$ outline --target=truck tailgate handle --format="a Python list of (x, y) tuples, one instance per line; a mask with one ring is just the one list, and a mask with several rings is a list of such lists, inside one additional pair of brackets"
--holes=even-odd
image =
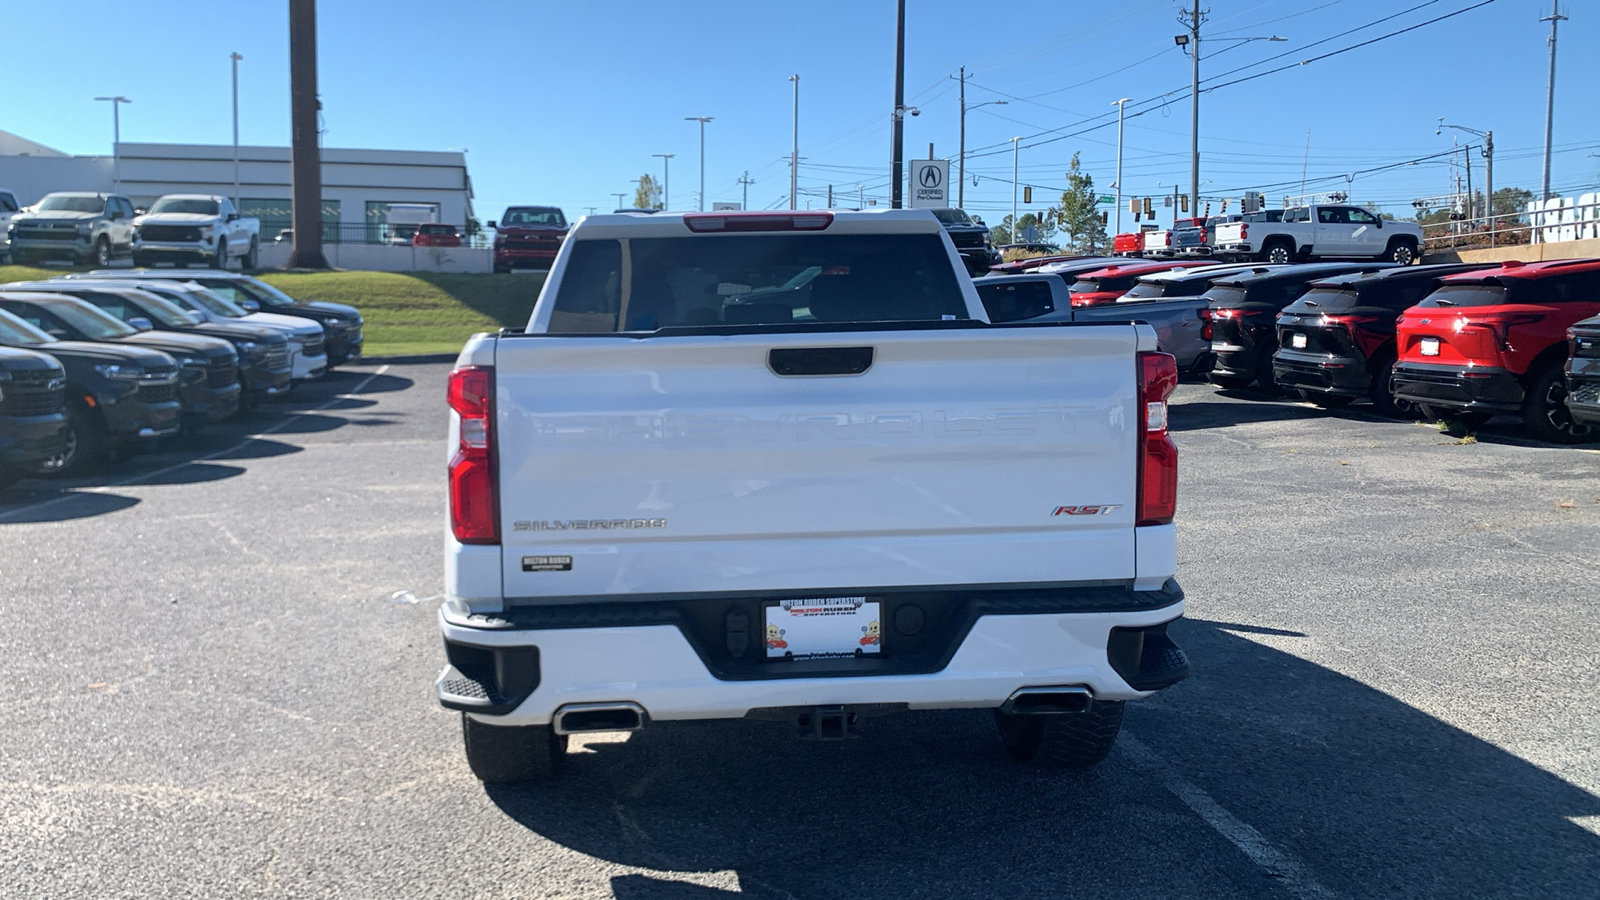
[(777, 348), (769, 350), (768, 363), (772, 371), (780, 376), (860, 375), (872, 366), (874, 355), (874, 347), (854, 347)]

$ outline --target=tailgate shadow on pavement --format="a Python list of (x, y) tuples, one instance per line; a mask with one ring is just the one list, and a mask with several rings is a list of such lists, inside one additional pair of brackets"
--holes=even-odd
[[(1194, 784), (1339, 897), (1489, 896), (1592, 896), (1600, 879), (1600, 838), (1572, 820), (1600, 814), (1600, 798), (1526, 761), (1354, 679), (1230, 632), (1232, 625), (1184, 619), (1173, 632), (1197, 664), (1194, 678), (1129, 709), (1127, 731), (1156, 755), (1160, 765), (1148, 768), (1120, 746), (1103, 766), (1084, 774), (1044, 772), (1014, 765), (1000, 748), (987, 711), (921, 713), (867, 720), (860, 740), (826, 744), (800, 742), (778, 723), (664, 723), (570, 756), (561, 780), (539, 788), (488, 787), (488, 796), (506, 815), (546, 839), (609, 862), (664, 872), (736, 872), (741, 896), (961, 897), (984, 896), (1286, 896), (1282, 884), (1267, 876), (1163, 786), (1173, 775)], [(626, 874), (610, 880), (617, 898), (719, 898), (735, 893), (648, 874)], [(1514, 717), (1521, 708), (1510, 695), (1483, 698)], [(1292, 642), (1296, 633), (1242, 626), (1244, 630)]]

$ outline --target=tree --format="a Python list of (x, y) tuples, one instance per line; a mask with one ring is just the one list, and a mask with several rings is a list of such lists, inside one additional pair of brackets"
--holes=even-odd
[(1067, 188), (1063, 193), (1059, 205), (1050, 210), (1046, 217), (1068, 236), (1066, 247), (1080, 251), (1094, 253), (1107, 244), (1107, 235), (1097, 207), (1098, 197), (1094, 188), (1094, 178), (1081, 170), (1079, 154), (1074, 152), (1067, 174)]
[(1057, 230), (1053, 218), (1047, 213), (1042, 217), (1030, 211), (1019, 216), (1015, 233), (1018, 237), (1014, 241), (1011, 216), (1005, 216), (1001, 224), (991, 227), (991, 242), (997, 245), (1010, 244), (1029, 240), (1029, 228), (1035, 229), (1034, 240), (1042, 242), (1049, 240)]
[(645, 174), (639, 179), (633, 203), (633, 207), (637, 209), (662, 209), (662, 190), (660, 184), (649, 174)]
[(1493, 205), (1493, 215), (1509, 215), (1525, 213), (1527, 208), (1527, 204), (1535, 198), (1533, 192), (1525, 189), (1511, 187), (1498, 189), (1494, 192)]

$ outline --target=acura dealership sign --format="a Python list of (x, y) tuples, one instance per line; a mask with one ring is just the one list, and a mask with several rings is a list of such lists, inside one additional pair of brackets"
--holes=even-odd
[(910, 184), (907, 194), (910, 200), (909, 206), (913, 208), (941, 208), (951, 206), (949, 190), (949, 160), (914, 160), (909, 163), (908, 179)]

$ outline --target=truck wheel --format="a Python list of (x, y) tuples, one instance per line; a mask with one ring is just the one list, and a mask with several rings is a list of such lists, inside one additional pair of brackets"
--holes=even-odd
[(252, 237), (247, 253), (241, 264), (243, 268), (253, 270), (259, 268), (259, 245), (258, 238)]
[(66, 414), (67, 432), (66, 444), (61, 453), (40, 463), (38, 471), (40, 475), (51, 477), (67, 477), (80, 473), (103, 458), (106, 437), (99, 423), (88, 412), (70, 407)]
[(1416, 245), (1408, 239), (1397, 238), (1391, 241), (1385, 255), (1387, 259), (1401, 265), (1412, 265), (1418, 257)]
[(111, 246), (109, 240), (106, 236), (102, 235), (97, 241), (95, 245), (93, 260), (97, 268), (104, 268), (109, 266), (112, 260)]
[(556, 735), (551, 726), (500, 726), (481, 723), (462, 713), (462, 722), (464, 746), (469, 766), (476, 777), (486, 784), (546, 781), (553, 779), (567, 747), (567, 735)]
[(1026, 764), (1047, 768), (1070, 770), (1084, 770), (1096, 765), (1110, 753), (1119, 732), (1124, 710), (1124, 701), (1093, 701), (1087, 712), (1056, 715), (1024, 715), (994, 711), (1002, 741), (1015, 759)]
[(1554, 360), (1539, 368), (1525, 395), (1522, 416), (1526, 429), (1538, 439), (1553, 443), (1576, 443), (1594, 439), (1598, 435), (1593, 427), (1576, 423), (1572, 418), (1566, 404), (1567, 394), (1562, 361)]
[(219, 270), (225, 270), (227, 266), (228, 254), (226, 238), (219, 238), (217, 244), (215, 253), (212, 256), (210, 262), (212, 268)]
[(1265, 247), (1261, 254), (1261, 260), (1270, 264), (1288, 264), (1294, 261), (1294, 248), (1292, 242), (1277, 240)]

